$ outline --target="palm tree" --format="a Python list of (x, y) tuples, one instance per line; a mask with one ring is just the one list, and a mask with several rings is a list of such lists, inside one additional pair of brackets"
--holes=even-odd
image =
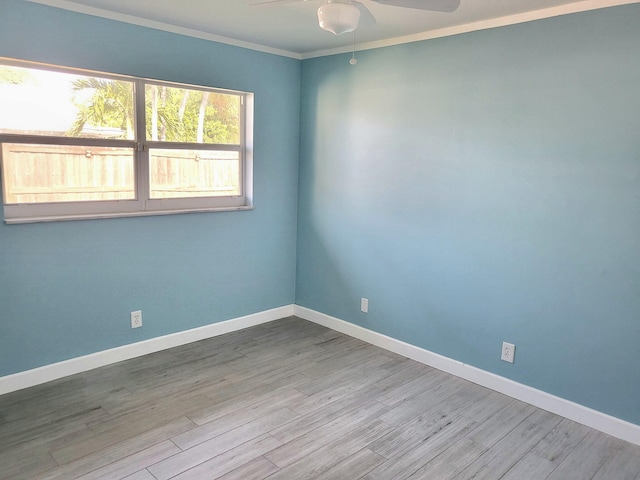
[[(198, 143), (212, 143), (238, 142), (238, 115), (239, 101), (236, 96), (221, 94), (211, 94), (207, 90), (194, 95), (192, 90), (147, 84), (145, 88), (147, 129), (147, 138), (153, 141), (194, 141)], [(74, 123), (66, 135), (80, 137), (86, 126), (119, 128), (121, 132), (119, 138), (135, 139), (134, 96), (133, 82), (87, 77), (74, 80), (73, 85), (74, 98), (78, 106), (78, 112)]]
[(196, 143), (203, 143), (204, 137), (204, 125), (206, 109), (208, 102), (209, 94), (208, 90), (203, 93), (202, 99), (200, 104), (198, 120), (197, 134)]
[(81, 103), (74, 123), (68, 132), (69, 136), (81, 136), (83, 130), (87, 124), (98, 127), (112, 127), (119, 128), (123, 133), (124, 138), (130, 139), (134, 138), (134, 103), (133, 86), (130, 82), (88, 77), (74, 80), (72, 86), (76, 100), (81, 97), (82, 92), (92, 91), (91, 99)]
[[(175, 89), (151, 84), (146, 86), (146, 94), (147, 122), (150, 116), (150, 125), (147, 125), (147, 135), (150, 135), (151, 141), (167, 141), (165, 140), (179, 141), (182, 137), (183, 125), (182, 118), (176, 118), (175, 111), (175, 99), (173, 99)], [(184, 115), (183, 111), (180, 115)]]

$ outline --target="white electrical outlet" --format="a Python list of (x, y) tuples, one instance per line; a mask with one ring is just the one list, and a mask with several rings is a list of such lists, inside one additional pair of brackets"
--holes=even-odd
[(361, 312), (366, 313), (368, 313), (368, 299), (366, 298), (361, 298)]
[(507, 342), (503, 342), (502, 347), (502, 349), (501, 360), (506, 362), (513, 363), (514, 363), (515, 347), (515, 345)]
[(135, 311), (131, 312), (131, 328), (137, 328), (142, 327), (142, 310), (137, 310), (139, 311)]

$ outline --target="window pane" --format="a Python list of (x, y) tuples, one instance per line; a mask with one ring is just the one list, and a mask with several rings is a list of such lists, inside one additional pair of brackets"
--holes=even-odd
[(0, 65), (0, 133), (96, 138), (134, 139), (134, 87), (132, 82), (28, 68)]
[(150, 149), (150, 198), (155, 199), (195, 197), (234, 196), (240, 195), (240, 152), (228, 151), (190, 150), (160, 149)]
[(2, 154), (4, 181), (5, 204), (39, 203), (135, 199), (134, 160), (134, 150), (129, 148), (91, 147), (58, 145), (12, 144), (6, 143), (2, 145)]
[(240, 96), (201, 90), (146, 84), (145, 91), (147, 140), (157, 141), (240, 145)]

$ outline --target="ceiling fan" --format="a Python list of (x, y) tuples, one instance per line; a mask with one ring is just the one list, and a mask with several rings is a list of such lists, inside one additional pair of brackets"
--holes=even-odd
[[(362, 24), (371, 25), (376, 23), (375, 17), (364, 4), (356, 0), (330, 0), (320, 7), (317, 12), (320, 28), (338, 35), (356, 30), (362, 19)], [(459, 6), (461, 0), (370, 0), (377, 4), (423, 10), (442, 12), (454, 12)], [(267, 0), (249, 4), (250, 7), (259, 6), (267, 6), (311, 0)]]

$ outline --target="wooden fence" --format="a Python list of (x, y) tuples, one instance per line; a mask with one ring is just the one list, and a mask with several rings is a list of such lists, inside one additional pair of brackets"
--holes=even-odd
[[(2, 159), (4, 166), (4, 182), (5, 202), (9, 204), (81, 201), (122, 200), (135, 198), (134, 152), (131, 148), (91, 147), (60, 145), (6, 144), (2, 145)], [(152, 149), (150, 157), (150, 185), (152, 198), (167, 198), (230, 195), (240, 194), (240, 182), (239, 157), (237, 152), (203, 151), (187, 151)]]
[(151, 198), (165, 198), (211, 196), (227, 196), (240, 194), (240, 183), (239, 156), (238, 152), (214, 151), (184, 151), (164, 149), (152, 149), (150, 153), (150, 172)]

